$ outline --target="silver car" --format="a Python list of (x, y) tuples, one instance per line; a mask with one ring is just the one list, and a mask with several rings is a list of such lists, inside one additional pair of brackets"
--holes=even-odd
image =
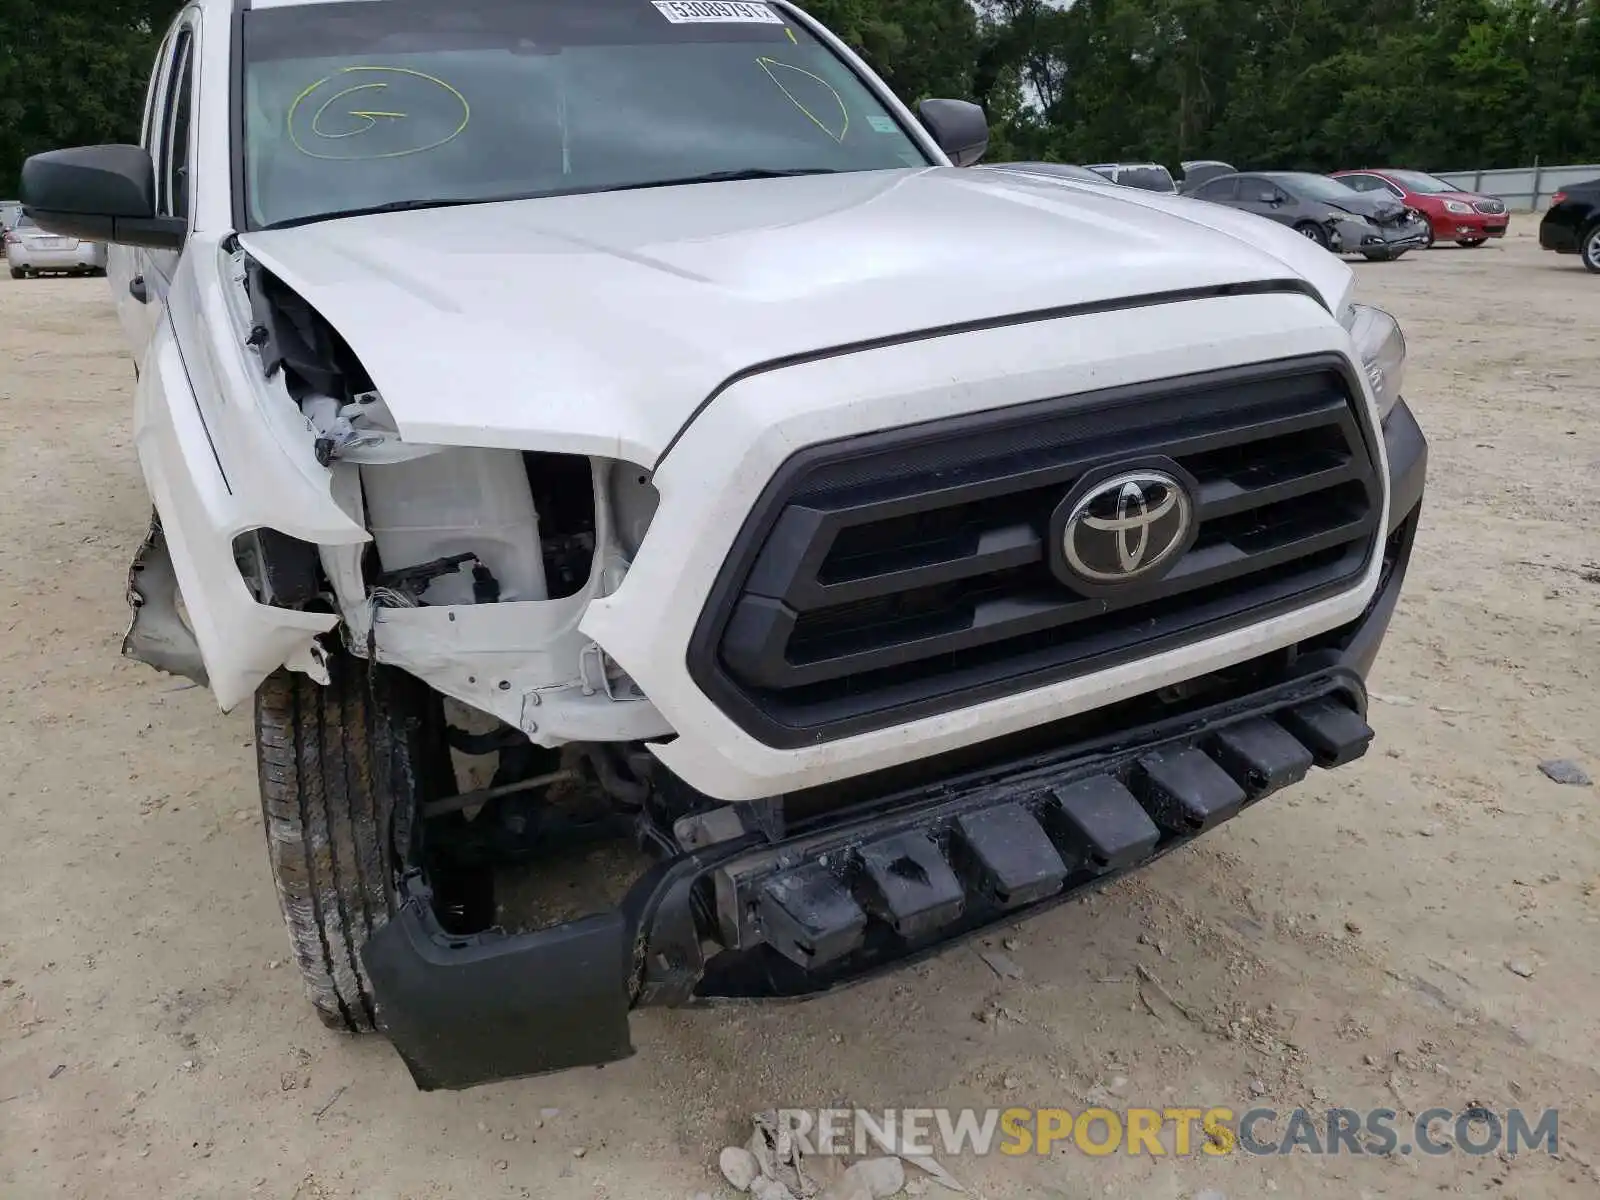
[(1066, 179), (1103, 185), (1113, 182), (1102, 174), (1086, 167), (1061, 163), (1023, 161), (1018, 162), (987, 164), (981, 169), (1003, 171)]
[(107, 246), (103, 243), (87, 241), (48, 233), (33, 222), (32, 218), (24, 214), (4, 236), (6, 256), (12, 278), (17, 279), (44, 273), (105, 274), (107, 265)]
[(1119, 185), (1166, 194), (1176, 194), (1179, 190), (1169, 170), (1161, 164), (1147, 162), (1143, 163), (1105, 163), (1087, 164), (1090, 169)]

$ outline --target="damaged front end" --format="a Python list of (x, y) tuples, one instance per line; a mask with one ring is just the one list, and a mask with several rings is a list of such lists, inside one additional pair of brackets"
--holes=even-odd
[(418, 443), (405, 439), (361, 358), (312, 304), (234, 241), (218, 248), (214, 277), (196, 269), (174, 284), (194, 294), (169, 306), (174, 326), (160, 332), (140, 380), (136, 439), (157, 512), (131, 572), (129, 598), (135, 614), (123, 650), (129, 656), (211, 687), (224, 710), (249, 697), (265, 677), (283, 665), (326, 682), (324, 636), (336, 630), (347, 653), (403, 668), (443, 694), (550, 747), (573, 741), (634, 741), (671, 731), (615, 664), (577, 627), (590, 601), (615, 589), (653, 516), (656, 498), (648, 470), (624, 461), (582, 454)]
[[(799, 997), (841, 986), (1063, 900), (1153, 860), (1320, 767), (1339, 767), (1367, 750), (1365, 674), (1394, 604), (1415, 530), (1415, 501), (1393, 514), (1377, 598), (1353, 624), (1155, 689), (941, 754), (913, 747), (895, 764), (774, 796), (742, 790), (713, 800), (667, 768), (665, 746), (690, 740), (694, 712), (678, 732), (582, 625), (631, 571), (657, 507), (651, 472), (625, 459), (563, 445), (439, 446), (408, 441), (359, 356), (300, 294), (238, 246), (224, 250), (209, 332), (237, 339), (205, 356), (153, 358), (140, 394), (165, 386), (169, 400), (141, 425), (140, 448), (160, 516), (136, 572), (135, 654), (203, 673), (226, 708), (284, 666), (327, 680), (330, 657), (342, 653), (426, 684), (398, 739), (428, 728), (430, 762), (375, 783), (395, 812), (381, 836), (387, 922), (376, 922), (349, 965), (370, 985), (370, 1008), (423, 1089), (454, 1088), (620, 1059), (631, 1053), (627, 1014), (638, 1006)], [(577, 866), (625, 886), (591, 898), (567, 882)], [(520, 904), (501, 867), (526, 868), (541, 896)], [(192, 390), (192, 411), (170, 401), (180, 371)]]
[(649, 785), (610, 826), (644, 860), (624, 892), (518, 921), (510, 905), (464, 923), (456, 881), (420, 853), (403, 869), (398, 910), (362, 951), (381, 1025), (423, 1090), (450, 1089), (618, 1060), (632, 1054), (628, 1014), (635, 1008), (803, 998), (860, 981), (1064, 902), (1158, 859), (1317, 769), (1337, 769), (1364, 755), (1370, 745), (1365, 681), (1402, 589), (1419, 521), (1423, 444), (1400, 429), (1391, 450), (1399, 509), (1383, 543), (1378, 592), (1356, 620), (1280, 650), (1041, 727), (832, 785), (761, 801), (719, 803), (689, 788), (657, 761), (631, 764)]
[[(399, 913), (367, 942), (363, 955), (384, 1030), (424, 1090), (457, 1088), (621, 1059), (632, 1053), (627, 1014), (634, 1007), (802, 997), (849, 984), (1005, 922), (1050, 907), (1150, 862), (1305, 776), (1313, 765), (1334, 768), (1363, 755), (1370, 741), (1362, 683), (1352, 671), (1333, 669), (1242, 692), (1220, 703), (1172, 708), (1155, 721), (1085, 737), (1081, 721), (1035, 732), (1051, 749), (1016, 746), (993, 750), (982, 764), (928, 763), (918, 783), (871, 780), (883, 793), (843, 807), (799, 795), (771, 805), (702, 806), (670, 786), (638, 818), (640, 840), (660, 856), (615, 907), (530, 932), (454, 934), (439, 920), (439, 898), (415, 868), (405, 879)], [(1236, 677), (1236, 691), (1282, 670), (1275, 660)], [(1147, 697), (1118, 716), (1154, 711)]]
[(616, 589), (655, 509), (655, 494), (646, 470), (617, 460), (533, 450), (416, 444), (404, 440), (378, 389), (352, 350), (306, 301), (256, 262), (246, 260), (244, 275), (253, 322), (250, 338), (268, 378), (280, 372), (308, 427), (316, 460), (329, 474), (332, 497), (371, 537), (365, 545), (322, 547), (321, 565), (351, 653), (407, 670), (441, 693), (547, 747), (594, 740), (632, 741), (669, 732), (661, 718), (577, 626), (591, 600)]

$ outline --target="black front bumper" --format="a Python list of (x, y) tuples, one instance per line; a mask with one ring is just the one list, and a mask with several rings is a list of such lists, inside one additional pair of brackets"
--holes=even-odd
[(937, 951), (990, 926), (1051, 907), (1166, 854), (1318, 767), (1334, 768), (1363, 755), (1370, 741), (1364, 682), (1395, 608), (1416, 531), (1426, 466), (1426, 442), (1403, 402), (1385, 424), (1392, 507), (1379, 593), (1359, 620), (1271, 659), (1272, 678), (1257, 688), (1152, 721), (1126, 724), (902, 786), (886, 780), (883, 791), (821, 816), (793, 821), (776, 842), (755, 833), (665, 861), (638, 879), (618, 909), (532, 933), (452, 936), (436, 920), (426, 887), (413, 881), (397, 915), (362, 950), (383, 1027), (423, 1090), (462, 1087), (623, 1059), (632, 1053), (627, 1016), (632, 1007), (761, 998), (798, 998), (854, 982)]

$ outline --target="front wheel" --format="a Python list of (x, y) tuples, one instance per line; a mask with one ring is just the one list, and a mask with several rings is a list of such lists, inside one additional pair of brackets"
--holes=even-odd
[(1582, 244), (1581, 257), (1586, 268), (1592, 272), (1600, 273), (1600, 224), (1596, 224), (1587, 233)]
[(14, 267), (10, 267), (10, 275), (13, 280), (20, 280), (26, 277), (26, 271), (20, 268)]
[(1319, 224), (1309, 221), (1304, 221), (1297, 224), (1295, 228), (1301, 235), (1319, 245), (1326, 250), (1331, 248), (1331, 243), (1327, 231)]
[(1435, 232), (1430, 221), (1424, 220), (1424, 240), (1420, 248), (1424, 250), (1432, 249), (1435, 243)]
[(311, 1000), (324, 1024), (346, 1032), (367, 1032), (377, 1028), (377, 1013), (360, 951), (368, 937), (387, 922), (394, 910), (397, 872), (404, 860), (419, 803), (434, 790), (451, 785), (441, 775), (450, 765), (439, 698), (413, 677), (345, 655), (335, 655), (329, 665), (331, 682), (326, 688), (302, 674), (280, 670), (263, 682), (255, 697), (255, 722), (258, 770), (270, 863), (293, 954)]

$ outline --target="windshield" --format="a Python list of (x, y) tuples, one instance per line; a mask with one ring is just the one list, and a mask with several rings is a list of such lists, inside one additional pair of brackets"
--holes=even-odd
[(1386, 172), (1387, 176), (1409, 191), (1424, 194), (1454, 193), (1460, 189), (1444, 181), (1420, 172), (1402, 170)]
[(1361, 193), (1339, 180), (1312, 174), (1296, 174), (1282, 178), (1283, 185), (1297, 192), (1304, 199), (1317, 200), (1334, 204), (1346, 204)]
[(1121, 167), (1118, 171), (1116, 181), (1123, 185), (1141, 189), (1159, 192), (1175, 192), (1176, 188), (1172, 177), (1165, 167), (1158, 166)]
[(437, 201), (477, 201), (665, 184), (710, 174), (858, 171), (928, 166), (931, 161), (854, 73), (804, 29), (767, 4), (711, 0), (346, 0), (339, 2), (254, 9), (243, 14), (244, 157), (247, 218), (252, 228), (356, 209)]

